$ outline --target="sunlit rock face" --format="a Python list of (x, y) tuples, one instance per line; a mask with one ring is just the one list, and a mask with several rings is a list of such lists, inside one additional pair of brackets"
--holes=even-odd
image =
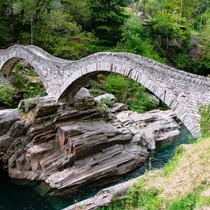
[(6, 131), (1, 134), (0, 139), (0, 146), (1, 150), (0, 157), (1, 166), (8, 170), (10, 177), (14, 178), (34, 180), (44, 180), (51, 188), (58, 189), (76, 189), (93, 182), (127, 173), (144, 163), (150, 151), (154, 149), (158, 141), (170, 140), (179, 135), (179, 123), (176, 118), (174, 113), (170, 110), (166, 111), (155, 110), (144, 114), (138, 114), (131, 111), (119, 109), (106, 110), (106, 117), (92, 96), (83, 88), (70, 103), (61, 103), (50, 97), (31, 99), (27, 102), (22, 102), (19, 107), (23, 111), (22, 115), (18, 110), (2, 110), (0, 114), (0, 123), (5, 122), (5, 127)]

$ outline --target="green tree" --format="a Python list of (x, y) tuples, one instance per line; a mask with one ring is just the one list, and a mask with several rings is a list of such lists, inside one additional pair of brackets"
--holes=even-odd
[(165, 61), (164, 59), (160, 58), (160, 57), (155, 50), (151, 40), (150, 33), (142, 26), (141, 22), (138, 17), (134, 16), (131, 16), (125, 23), (122, 27), (121, 29), (122, 33), (122, 38), (120, 42), (118, 44), (115, 50), (120, 51), (124, 51), (139, 54), (153, 59), (160, 62), (164, 63)]
[(145, 9), (146, 13), (152, 17), (156, 16), (154, 15), (157, 14), (161, 9), (161, 5), (159, 1), (153, 0), (149, 0), (146, 2)]
[(186, 20), (182, 19), (182, 26), (180, 26), (181, 17), (177, 14), (173, 14), (169, 12), (164, 11), (156, 15), (151, 22), (151, 29), (150, 33), (153, 38), (153, 43), (155, 46), (155, 48), (160, 56), (167, 58), (168, 62), (174, 66), (181, 69), (187, 69), (189, 66), (189, 61), (188, 54), (190, 46), (189, 45), (191, 40), (190, 25)]
[[(192, 61), (194, 62), (192, 63), (194, 68), (194, 72), (200, 74), (207, 76), (209, 73), (210, 65), (210, 11), (205, 14), (207, 20), (206, 21), (202, 31), (201, 36), (200, 43), (202, 47), (202, 55), (200, 59), (196, 59)], [(209, 18), (207, 18), (208, 16)]]
[(96, 36), (99, 38), (100, 44), (105, 45), (109, 45), (111, 46), (117, 43), (121, 37), (120, 28), (123, 24), (127, 16), (125, 15), (124, 8), (127, 5), (128, 1), (126, 0), (87, 0), (88, 3), (91, 11), (92, 17), (92, 28), (95, 32)]
[(78, 1), (72, 0), (62, 0), (61, 2), (63, 6), (64, 10), (64, 13), (69, 14), (76, 23), (77, 21), (77, 24), (82, 26), (83, 29), (90, 29), (90, 25), (91, 15), (89, 7), (86, 1), (82, 0), (76, 0)]
[(28, 40), (31, 40), (30, 37), (35, 37), (39, 35), (40, 34), (36, 33), (38, 28), (43, 26), (43, 22), (48, 14), (50, 16), (50, 12), (55, 8), (54, 1), (55, 0), (46, 0), (48, 1), (42, 0), (15, 0), (15, 1), (12, 6), (13, 10), (14, 19), (13, 22), (13, 32), (16, 36), (16, 42), (18, 42), (22, 44), (28, 44), (32, 42), (23, 42), (23, 36), (28, 36)]
[[(68, 8), (73, 1), (66, 1), (62, 4), (53, 0), (18, 0), (15, 6), (15, 13), (19, 19), (20, 24), (24, 30), (20, 30), (19, 43), (26, 44), (30, 44), (33, 37), (33, 44), (39, 46), (44, 49), (53, 54), (60, 57), (70, 59), (77, 59), (88, 55), (89, 51), (86, 45), (94, 41), (93, 33), (88, 33), (83, 31), (80, 25), (77, 24), (77, 19), (82, 21), (83, 19), (77, 16), (76, 14), (72, 15)], [(73, 12), (74, 5), (71, 5)]]
[(17, 0), (16, 4), (14, 5), (15, 11), (17, 15), (21, 16), (22, 20), (27, 24), (30, 24), (31, 21), (33, 21), (34, 26), (44, 19), (45, 15), (50, 13), (54, 8), (60, 4), (55, 4), (55, 1), (53, 0)]
[(6, 0), (4, 1), (0, 1), (0, 46), (7, 46), (8, 44), (16, 41), (15, 39), (13, 29), (14, 31), (14, 20), (13, 3), (16, 1), (14, 0)]
[(196, 17), (197, 12), (199, 7), (199, 0), (172, 0), (170, 1), (173, 9), (173, 12), (175, 12), (181, 15), (181, 17), (185, 17), (189, 19), (190, 18)]
[(88, 32), (84, 32), (80, 26), (78, 26), (76, 22), (72, 21), (71, 16), (58, 11), (53, 11), (45, 22), (45, 26), (39, 28), (39, 35), (36, 39), (37, 44), (56, 56), (68, 59), (78, 59), (82, 57), (87, 56), (89, 53), (87, 46), (87, 44), (94, 42), (95, 39), (92, 33)]

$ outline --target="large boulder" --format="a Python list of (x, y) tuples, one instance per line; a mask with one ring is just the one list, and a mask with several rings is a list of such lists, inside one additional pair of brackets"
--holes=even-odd
[(82, 87), (76, 94), (74, 97), (75, 100), (80, 100), (86, 98), (92, 98), (92, 96), (87, 88)]

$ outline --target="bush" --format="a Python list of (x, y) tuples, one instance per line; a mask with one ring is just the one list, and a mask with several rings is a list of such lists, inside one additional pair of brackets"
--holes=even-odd
[(171, 210), (191, 210), (195, 209), (196, 204), (196, 200), (198, 196), (196, 193), (190, 193), (192, 194), (188, 194), (185, 198), (183, 198), (177, 201), (172, 202), (172, 203), (169, 207), (168, 209)]
[(13, 99), (15, 95), (16, 93), (17, 95), (17, 90), (11, 86), (9, 85), (5, 85), (4, 87), (0, 88), (0, 100), (1, 102), (10, 106), (12, 106), (16, 103), (15, 102)]
[(210, 136), (210, 103), (209, 105), (203, 106), (201, 106), (199, 110), (202, 118), (201, 119), (201, 132), (204, 138), (205, 137)]
[(157, 107), (157, 106), (149, 97), (147, 93), (147, 91), (144, 87), (133, 80), (120, 75), (112, 74), (110, 74), (105, 82), (105, 91), (109, 93), (111, 93), (115, 95), (118, 101), (124, 103), (128, 105), (129, 109), (141, 113), (151, 110)]
[(143, 113), (150, 110), (157, 108), (157, 106), (148, 96), (146, 92), (142, 92), (137, 95), (136, 94), (136, 98), (132, 98), (128, 99), (127, 103), (129, 108), (130, 109), (139, 113)]
[[(35, 70), (31, 67), (29, 68), (31, 69), (26, 69), (25, 67), (20, 64), (17, 64), (15, 68), (15, 71), (12, 72), (12, 76), (14, 77), (14, 85), (19, 91), (23, 93), (23, 98), (25, 99), (32, 98), (37, 96), (41, 96), (41, 97), (46, 95), (46, 91), (44, 86), (41, 80), (39, 82), (39, 76)], [(36, 84), (35, 82), (34, 84), (33, 80), (37, 80)]]
[(115, 100), (112, 99), (108, 97), (106, 98), (102, 98), (101, 101), (103, 103), (109, 107), (109, 108), (113, 108), (114, 107), (116, 103)]
[(140, 207), (140, 209), (147, 210), (153, 210), (160, 209), (160, 208), (162, 201), (158, 196), (161, 192), (155, 188), (145, 189), (144, 183), (144, 179), (141, 179), (135, 186), (130, 188), (128, 191), (128, 196), (127, 203), (132, 206), (136, 207)]
[(129, 93), (128, 94), (129, 80), (124, 77), (120, 75), (112, 74), (110, 74), (105, 82), (105, 87), (104, 87), (106, 92), (114, 94), (118, 101), (122, 101), (120, 102), (126, 103), (127, 98)]

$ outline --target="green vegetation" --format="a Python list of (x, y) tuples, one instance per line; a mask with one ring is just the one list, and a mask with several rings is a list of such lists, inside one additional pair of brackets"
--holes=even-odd
[[(105, 93), (110, 93), (114, 95), (117, 99), (118, 102), (121, 102), (126, 104), (128, 108), (134, 111), (141, 113), (151, 110), (155, 108), (164, 108), (167, 107), (161, 104), (161, 107), (156, 102), (151, 99), (151, 95), (147, 89), (131, 79), (117, 74), (109, 74), (108, 76), (100, 74), (93, 80), (89, 81), (88, 85), (87, 83), (87, 88), (89, 88), (92, 94), (95, 96)], [(104, 100), (105, 104), (112, 108), (116, 102), (109, 100)]]
[(39, 76), (34, 70), (31, 66), (25, 67), (21, 64), (17, 64), (13, 71), (12, 72), (10, 77), (12, 78), (11, 85), (6, 85), (0, 88), (0, 102), (7, 105), (11, 107), (16, 107), (20, 101), (20, 100), (25, 99), (31, 98), (39, 96), (45, 96), (46, 94), (45, 88)]
[(4, 85), (6, 86), (0, 87), (0, 102), (2, 102), (2, 103), (10, 106), (14, 106), (16, 104), (14, 98), (17, 93), (17, 90), (13, 87), (9, 85)]
[(175, 155), (174, 155), (165, 165), (163, 169), (163, 171), (165, 175), (165, 176), (169, 176), (173, 171), (179, 162), (180, 159), (183, 155), (185, 151), (185, 149), (182, 145), (180, 146), (176, 149)]
[(123, 24), (127, 16), (125, 14), (123, 8), (124, 7), (128, 5), (128, 0), (87, 0), (91, 13), (91, 27), (95, 32), (96, 37), (98, 37), (98, 41), (99, 45), (113, 46), (114, 45), (118, 42), (121, 36), (121, 33), (120, 28)]
[[(210, 40), (209, 36), (210, 24), (210, 0), (164, 0), (160, 1), (150, 0), (134, 0), (130, 1), (126, 0), (63, 0), (59, 1), (51, 0), (7, 0), (0, 3), (0, 46), (5, 47), (9, 46), (13, 43), (28, 44), (34, 44), (59, 57), (70, 59), (77, 59), (99, 51), (123, 51), (135, 53), (142, 55), (183, 70), (207, 76), (209, 74), (210, 62)], [(140, 13), (140, 18), (136, 15)]]
[(139, 18), (134, 15), (132, 15), (125, 23), (121, 28), (122, 32), (122, 38), (115, 49), (117, 51), (124, 51), (139, 54), (150, 58), (165, 64), (166, 60), (162, 58), (158, 55), (154, 45), (152, 44), (152, 40), (148, 31), (146, 28), (144, 28), (139, 19)]
[(29, 69), (25, 68), (24, 67), (23, 65), (19, 64), (18, 63), (16, 67), (13, 71), (12, 74), (14, 78), (14, 84), (13, 84), (16, 89), (18, 89), (18, 92), (22, 94), (21, 98), (25, 99), (32, 98), (38, 96), (45, 96), (46, 94), (46, 92), (43, 84), (38, 74), (34, 71), (32, 67), (29, 67)]
[(200, 112), (202, 117), (201, 122), (201, 131), (203, 136), (205, 137), (210, 136), (210, 103), (209, 105), (203, 106), (200, 107)]
[(108, 97), (107, 98), (103, 98), (102, 97), (101, 102), (106, 105), (110, 108), (114, 107), (116, 103), (116, 101)]
[(144, 183), (144, 179), (141, 180), (141, 181), (128, 191), (129, 195), (127, 202), (130, 205), (128, 206), (142, 207), (142, 209), (148, 209), (155, 210), (159, 208), (161, 204), (161, 199), (157, 198), (160, 193), (156, 188), (145, 189)]

